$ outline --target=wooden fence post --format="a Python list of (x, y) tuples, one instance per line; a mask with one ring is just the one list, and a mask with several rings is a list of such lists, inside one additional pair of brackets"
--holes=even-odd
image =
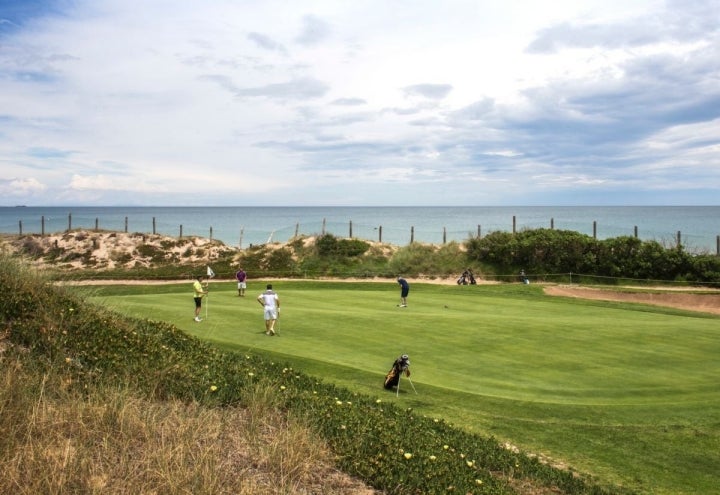
[(477, 238), (480, 239), (481, 237), (481, 226), (479, 223), (477, 226)]
[(679, 251), (682, 247), (681, 240), (681, 231), (677, 231), (677, 238), (676, 245), (677, 243), (677, 248)]
[(351, 219), (349, 222), (349, 237), (351, 240), (353, 236), (352, 221)]
[(634, 226), (634, 237), (637, 238), (638, 238), (638, 227), (636, 226)]
[(214, 227), (210, 226), (209, 231), (209, 240), (212, 241), (213, 239), (213, 228)]
[(446, 244), (446, 227), (443, 227), (443, 244)]
[(551, 218), (550, 221), (550, 229), (553, 230), (554, 230), (554, 218)]
[(23, 232), (22, 220), (19, 220), (19, 236), (22, 236)]
[(597, 221), (593, 221), (593, 238), (596, 239), (597, 239)]
[(41, 217), (41, 236), (44, 236), (45, 234), (45, 219), (44, 215), (42, 216)]
[(321, 233), (324, 237), (326, 230), (326, 220), (327, 219), (323, 218), (322, 225), (322, 229)]
[(72, 229), (72, 215), (70, 212), (68, 215), (68, 231), (71, 231)]
[(95, 231), (97, 232), (99, 229), (99, 220), (96, 216), (95, 223)]
[[(382, 225), (380, 225), (378, 231), (379, 231), (379, 235), (378, 242), (382, 243)], [(720, 236), (719, 237), (720, 239)]]
[(156, 233), (156, 219), (154, 216), (152, 219), (152, 232), (154, 236)]
[(179, 239), (182, 239), (183, 235), (183, 226), (184, 225), (180, 224), (179, 229)]
[(410, 243), (412, 244), (414, 241), (414, 226), (411, 226), (411, 234)]
[(127, 233), (128, 231), (128, 218), (129, 217), (125, 216), (124, 221), (124, 232)]
[(515, 234), (516, 232), (516, 217), (517, 216), (513, 215), (512, 220), (512, 233)]

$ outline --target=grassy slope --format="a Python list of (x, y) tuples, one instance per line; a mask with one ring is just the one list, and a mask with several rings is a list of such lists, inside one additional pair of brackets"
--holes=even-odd
[(567, 462), (576, 469), (654, 493), (719, 493), (720, 437), (720, 397), (716, 378), (720, 370), (720, 319), (685, 312), (638, 305), (582, 301), (545, 297), (538, 286), (443, 286), (414, 284), (407, 309), (396, 308), (399, 288), (393, 283), (275, 282), (282, 304), (279, 339), (263, 335), (262, 310), (254, 298), (265, 287), (260, 281), (251, 282), (247, 298), (239, 298), (231, 282), (213, 282), (207, 306), (209, 318), (199, 325), (192, 321), (192, 295), (189, 285), (94, 288), (98, 300), (124, 312), (174, 323), (189, 332), (228, 347), (276, 353), (279, 359), (351, 389), (388, 398), (379, 384), (394, 358), (404, 352), (411, 356), (415, 395), (404, 380), (400, 401), (427, 415), (442, 417), (472, 431), (490, 433), (519, 447)]

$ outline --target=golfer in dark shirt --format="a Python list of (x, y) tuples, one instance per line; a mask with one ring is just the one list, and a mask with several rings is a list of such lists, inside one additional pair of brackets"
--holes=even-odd
[(397, 281), (401, 287), (401, 294), (400, 303), (397, 307), (407, 307), (407, 298), (409, 291), (409, 285), (407, 281), (401, 277), (397, 277)]

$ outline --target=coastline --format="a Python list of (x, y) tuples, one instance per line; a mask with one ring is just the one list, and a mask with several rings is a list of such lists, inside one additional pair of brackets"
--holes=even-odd
[(339, 237), (381, 242), (401, 246), (416, 242), (438, 245), (452, 241), (463, 242), (471, 237), (486, 235), (491, 232), (509, 232), (543, 228), (573, 231), (603, 239), (624, 236), (635, 236), (643, 240), (654, 240), (664, 245), (676, 245), (679, 233), (687, 251), (715, 253), (720, 232), (720, 206), (660, 206), (442, 206), (382, 207), (312, 206), (290, 207), (147, 207), (125, 206), (101, 207), (79, 206), (52, 206), (0, 207), (0, 232), (12, 234), (41, 234), (70, 231), (75, 229), (154, 233), (177, 238), (192, 236), (221, 240), (227, 245), (242, 248), (252, 245), (287, 241), (299, 235), (311, 236), (329, 233)]

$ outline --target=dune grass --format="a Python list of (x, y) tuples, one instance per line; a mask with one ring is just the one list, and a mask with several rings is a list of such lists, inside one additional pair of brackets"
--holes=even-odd
[[(543, 456), (551, 461), (645, 493), (720, 493), (720, 392), (716, 378), (720, 371), (720, 317), (635, 304), (583, 301), (545, 296), (538, 285), (448, 286), (413, 284), (407, 308), (398, 308), (399, 288), (393, 282), (378, 283), (275, 281), (282, 305), (278, 337), (265, 337), (261, 309), (254, 297), (264, 289), (264, 281), (252, 281), (245, 298), (238, 298), (234, 283), (213, 281), (206, 305), (207, 317), (202, 323), (194, 323), (191, 285), (93, 287), (91, 298), (126, 314), (170, 322), (190, 333), (227, 348), (265, 353), (336, 384), (406, 405), (417, 413), (443, 418), (468, 431), (494, 435), (499, 440)], [(414, 394), (407, 381), (401, 381), (401, 396), (383, 390), (380, 383), (395, 357), (405, 352), (411, 356), (412, 381), (418, 393)]]
[(77, 393), (62, 365), (47, 369), (26, 353), (15, 354), (9, 351), (0, 358), (0, 427), (3, 433), (0, 451), (0, 494), (112, 493), (117, 494), (157, 493), (227, 494), (248, 495), (286, 493), (347, 493), (366, 488), (359, 482), (337, 474), (332, 455), (325, 444), (305, 426), (281, 413), (272, 394), (260, 387), (249, 392), (253, 397), (249, 407), (213, 407), (177, 399), (164, 401), (150, 400), (127, 387), (102, 385)]

